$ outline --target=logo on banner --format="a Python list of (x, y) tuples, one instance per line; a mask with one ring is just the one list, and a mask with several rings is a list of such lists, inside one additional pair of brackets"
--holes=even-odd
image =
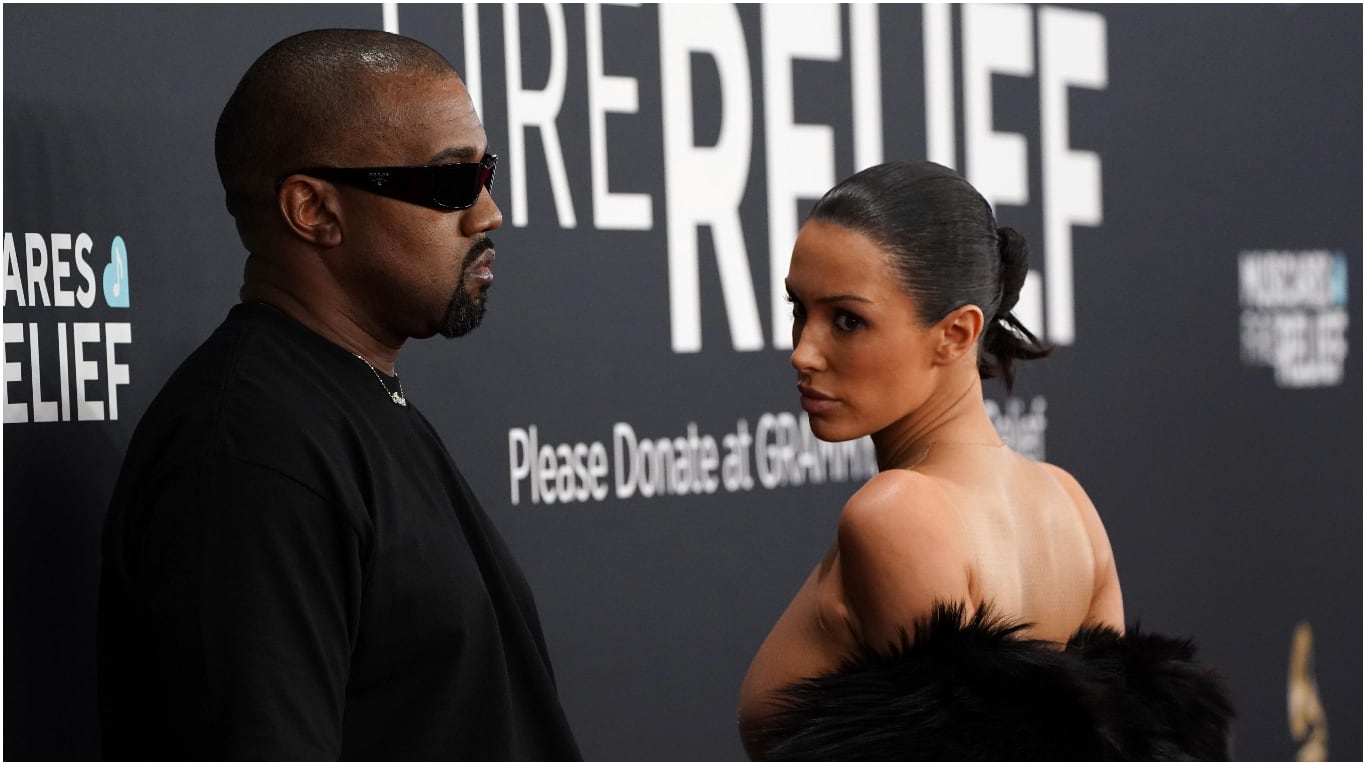
[(1310, 250), (1306, 251), (1245, 251), (1239, 255), (1239, 288), (1241, 308), (1241, 357), (1247, 366), (1271, 366), (1277, 386), (1285, 388), (1308, 388), (1341, 385), (1348, 350), (1348, 260), (1341, 251)]
[(2, 346), (4, 423), (117, 420), (119, 416), (119, 388), (130, 383), (129, 365), (119, 360), (131, 342), (131, 322), (84, 320), (96, 305), (97, 294), (108, 309), (127, 309), (130, 305), (130, 272), (127, 245), (121, 236), (114, 236), (107, 247), (108, 259), (97, 278), (91, 257), (98, 258), (95, 240), (87, 233), (14, 234), (6, 231), (3, 241), (5, 264), (3, 303), (9, 318), (18, 313), (29, 321), (4, 321)]

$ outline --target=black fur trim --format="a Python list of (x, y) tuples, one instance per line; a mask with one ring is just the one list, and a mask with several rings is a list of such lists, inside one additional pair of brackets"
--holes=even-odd
[(965, 621), (962, 606), (940, 605), (887, 652), (863, 648), (829, 675), (801, 681), (780, 691), (779, 709), (760, 734), (760, 748), (773, 760), (1227, 760), (1232, 705), (1218, 675), (1195, 661), (1193, 644), (1133, 629), (1124, 635), (1103, 627), (1082, 628), (1061, 651), (1056, 644), (1023, 638), (1017, 634), (1028, 626), (996, 616), (985, 605)]

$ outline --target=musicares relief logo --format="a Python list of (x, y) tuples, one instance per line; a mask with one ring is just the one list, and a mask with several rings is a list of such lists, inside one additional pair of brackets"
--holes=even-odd
[[(5, 423), (119, 420), (119, 387), (130, 383), (129, 365), (120, 361), (121, 347), (132, 343), (130, 321), (81, 321), (82, 314), (96, 308), (97, 293), (109, 310), (130, 308), (130, 277), (127, 245), (121, 236), (114, 236), (108, 247), (109, 258), (98, 279), (89, 259), (96, 250), (94, 239), (87, 233), (14, 234), (5, 231), (3, 301), (6, 311), (0, 357), (3, 368), (3, 410)], [(27, 321), (9, 321), (17, 314)]]
[(1246, 251), (1239, 254), (1239, 287), (1241, 307), (1241, 356), (1245, 365), (1272, 367), (1276, 384), (1283, 388), (1309, 388), (1341, 385), (1349, 349), (1348, 260), (1342, 251), (1311, 250), (1303, 251)]

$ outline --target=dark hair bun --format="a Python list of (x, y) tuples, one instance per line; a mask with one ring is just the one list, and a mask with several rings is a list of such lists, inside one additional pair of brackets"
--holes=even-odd
[(979, 370), (983, 378), (999, 377), (1009, 391), (1013, 388), (1014, 374), (1014, 361), (1018, 359), (1031, 360), (1044, 357), (1052, 350), (1039, 341), (1011, 312), (1018, 302), (1023, 284), (1028, 274), (1028, 245), (1023, 236), (1010, 227), (997, 228), (998, 247), (1001, 264), (1001, 292), (997, 310), (984, 330), (979, 365)]
[(1028, 273), (1028, 245), (1023, 236), (1010, 227), (997, 228), (1000, 258), (1002, 262), (1001, 299), (996, 312), (997, 318), (1006, 315), (1017, 304), (1022, 286)]

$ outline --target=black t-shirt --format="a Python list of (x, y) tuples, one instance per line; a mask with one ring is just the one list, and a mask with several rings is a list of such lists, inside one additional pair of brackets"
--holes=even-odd
[(532, 596), (519, 569), (429, 423), (413, 405), (397, 406), (367, 364), (272, 308), (244, 303), (178, 369), (146, 413), (132, 438), (106, 521), (99, 615), (100, 713), (105, 756), (117, 759), (563, 760), (580, 758), (557, 693)]

